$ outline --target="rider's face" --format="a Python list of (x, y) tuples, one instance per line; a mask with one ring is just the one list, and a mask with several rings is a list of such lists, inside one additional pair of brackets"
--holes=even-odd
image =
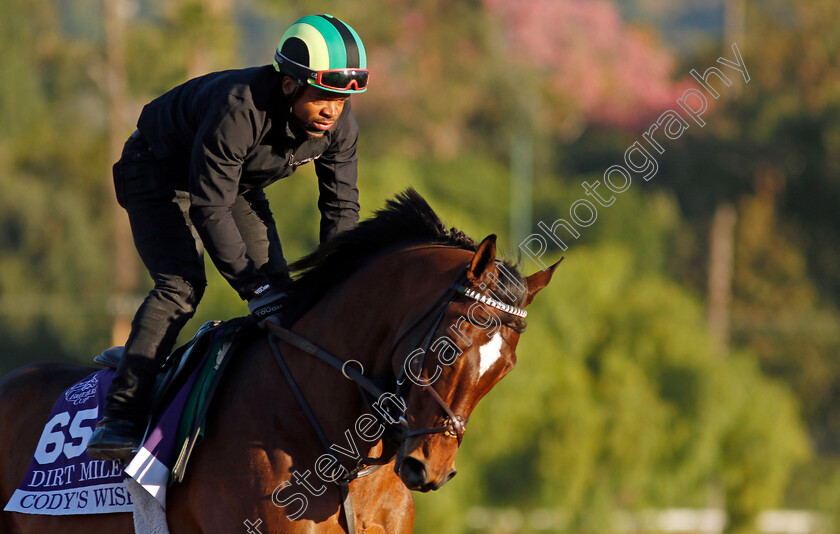
[[(332, 129), (341, 114), (349, 96), (321, 90), (307, 85), (292, 106), (292, 111), (305, 129), (310, 135), (319, 136)], [(286, 77), (286, 81), (291, 81), (292, 90), (295, 82)], [(284, 92), (288, 84), (284, 83)]]

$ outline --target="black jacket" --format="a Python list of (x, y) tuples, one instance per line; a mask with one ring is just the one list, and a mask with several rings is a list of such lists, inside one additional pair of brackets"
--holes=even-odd
[(278, 180), (291, 175), (299, 165), (314, 161), (320, 192), (318, 206), (321, 212), (320, 238), (323, 243), (339, 232), (356, 226), (359, 214), (356, 147), (359, 128), (348, 102), (332, 130), (317, 138), (293, 131), (290, 124), (290, 106), (281, 89), (281, 76), (271, 65), (212, 73), (191, 80), (169, 91), (145, 106), (137, 123), (138, 129), (156, 157), (174, 171), (170, 173), (176, 189), (189, 191), (191, 203), (190, 216), (216, 266), (241, 294), (263, 279), (247, 256), (244, 243), (231, 215), (231, 208), (237, 195), (252, 189), (263, 188)]

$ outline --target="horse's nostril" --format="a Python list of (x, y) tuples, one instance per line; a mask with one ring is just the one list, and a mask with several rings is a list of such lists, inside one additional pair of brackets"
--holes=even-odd
[(420, 474), (425, 476), (425, 464), (421, 461), (411, 457), (407, 457), (404, 462), (404, 466), (410, 470), (415, 473)]
[(453, 478), (454, 478), (457, 473), (457, 470), (453, 469), (454, 470), (451, 470), (447, 477), (446, 481), (448, 482), (449, 481)]
[(424, 462), (415, 458), (407, 457), (404, 461), (402, 467), (410, 481), (419, 486), (425, 485), (427, 476)]

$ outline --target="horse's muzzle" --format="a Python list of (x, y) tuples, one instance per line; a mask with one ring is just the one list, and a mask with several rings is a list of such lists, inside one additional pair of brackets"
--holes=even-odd
[(432, 480), (429, 475), (424, 461), (407, 455), (399, 464), (397, 472), (403, 482), (409, 490), (425, 492), (439, 489), (455, 476), (457, 472), (454, 468), (437, 480)]

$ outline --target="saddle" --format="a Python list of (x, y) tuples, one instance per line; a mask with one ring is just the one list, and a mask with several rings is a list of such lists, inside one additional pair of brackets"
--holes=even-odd
[[(208, 321), (201, 326), (191, 341), (174, 350), (165, 360), (158, 374), (153, 396), (153, 406), (158, 405), (161, 398), (177, 382), (182, 382), (185, 374), (194, 369), (199, 359), (205, 355), (202, 349), (206, 349), (212, 334), (222, 322), (218, 321)], [(105, 350), (94, 358), (94, 363), (107, 368), (116, 369), (124, 354), (125, 346), (115, 346)]]
[[(254, 325), (248, 316), (227, 321), (210, 321), (203, 324), (191, 340), (171, 353), (162, 365), (153, 391), (151, 407), (144, 439), (150, 434), (155, 416), (185, 384), (198, 367), (204, 361), (202, 369), (198, 370), (202, 379), (196, 381), (181, 419), (178, 433), (179, 437), (180, 453), (172, 471), (171, 481), (179, 482), (183, 479), (188, 461), (197, 443), (204, 435), (204, 422), (215, 392), (235, 346), (242, 337), (243, 331)], [(107, 349), (93, 359), (95, 363), (104, 367), (116, 369), (124, 353), (124, 345)]]

